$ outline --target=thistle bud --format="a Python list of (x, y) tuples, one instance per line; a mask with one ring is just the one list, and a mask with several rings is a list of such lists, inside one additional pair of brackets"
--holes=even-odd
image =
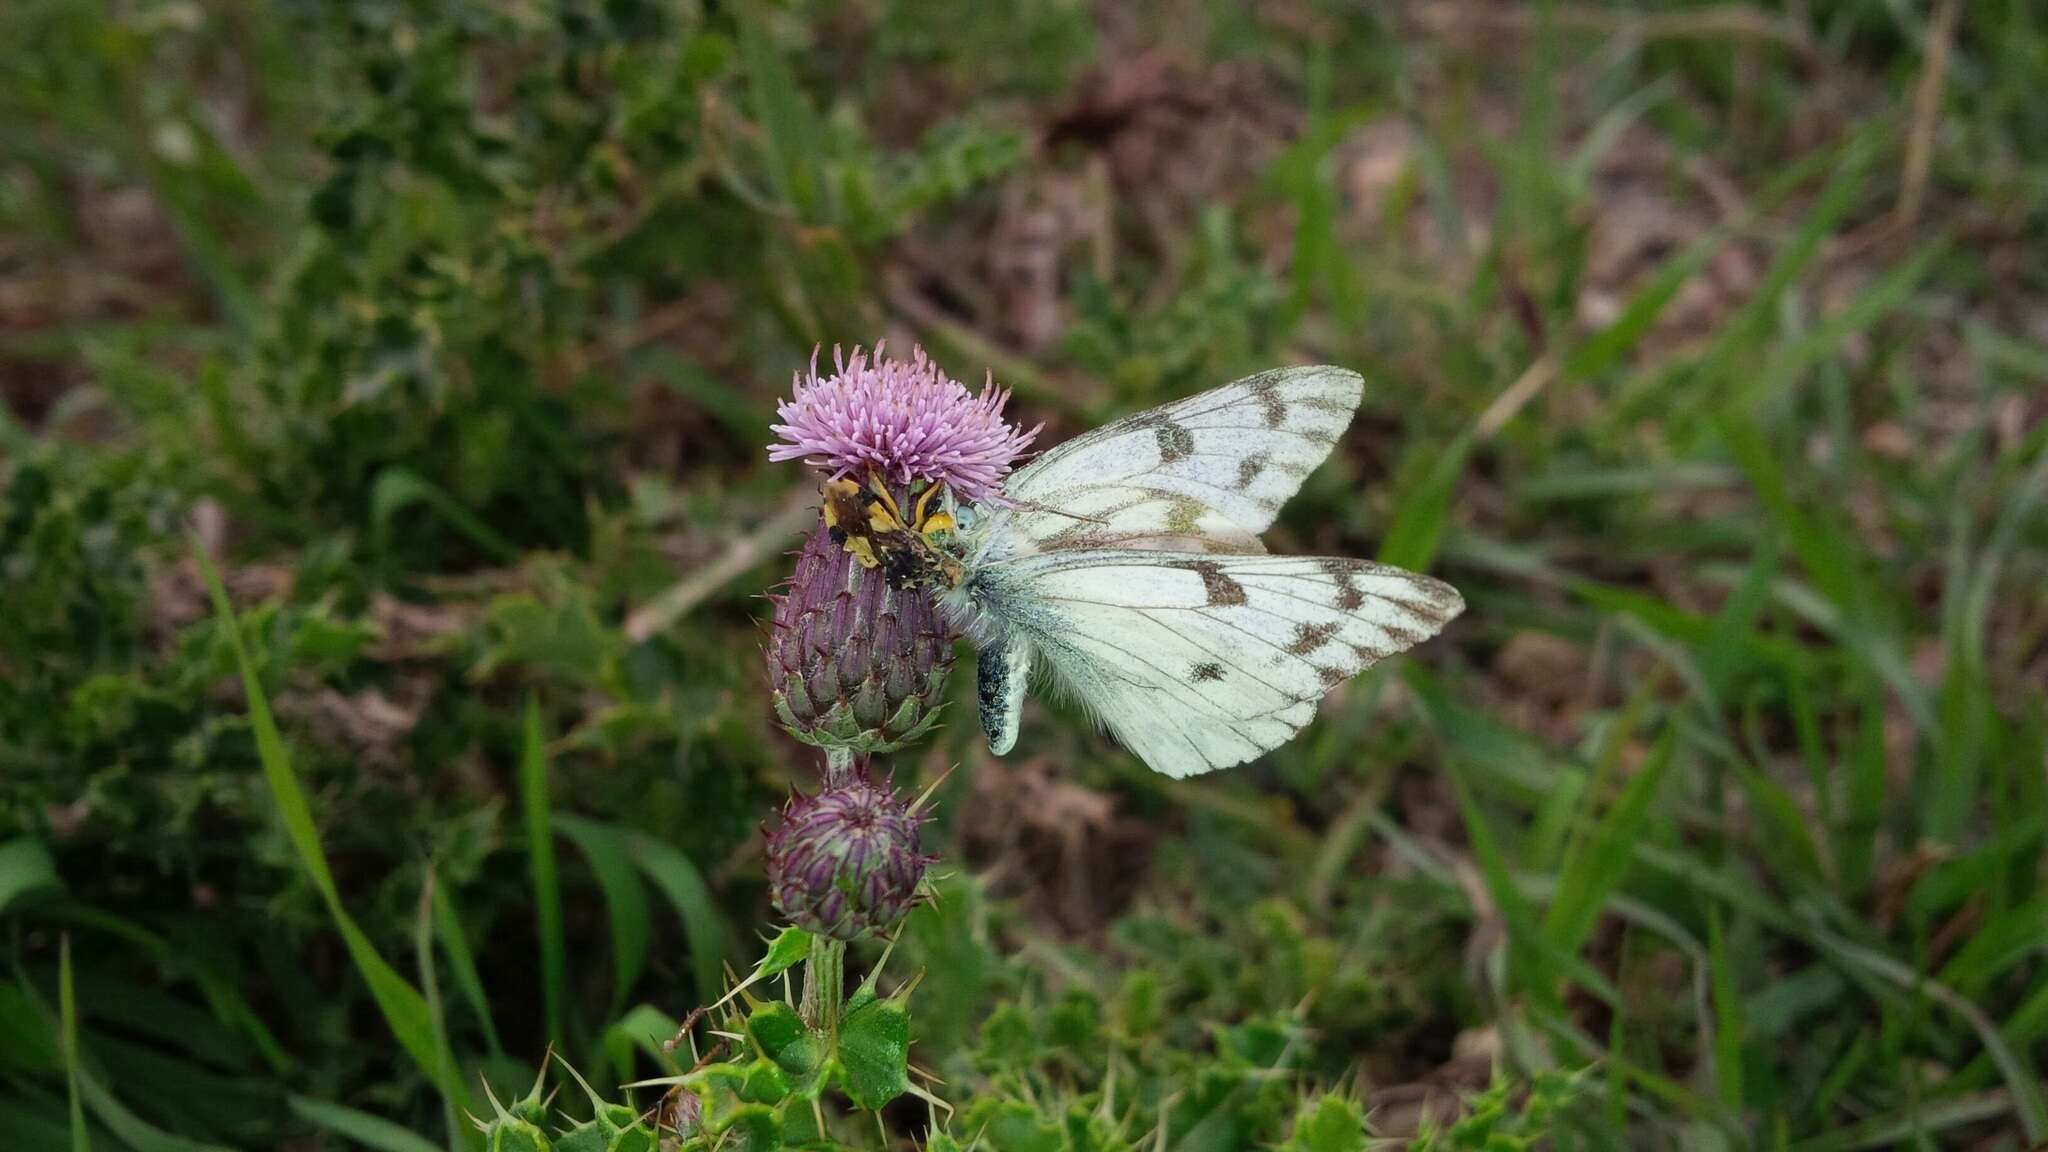
[(922, 819), (911, 813), (887, 781), (875, 782), (862, 768), (829, 774), (817, 795), (793, 793), (767, 843), (767, 870), (776, 907), (800, 927), (844, 942), (892, 928), (912, 905), (930, 858), (919, 853), (918, 831)]
[(776, 717), (799, 739), (816, 746), (845, 748), (860, 754), (892, 751), (923, 736), (934, 724), (953, 656), (953, 633), (924, 589), (893, 589), (878, 570), (864, 569), (820, 524), (800, 549), (793, 577), (776, 602), (767, 658)]
[(659, 1107), (657, 1113), (658, 1127), (666, 1130), (678, 1139), (687, 1140), (698, 1134), (702, 1123), (703, 1100), (692, 1091), (679, 1087), (670, 1091)]

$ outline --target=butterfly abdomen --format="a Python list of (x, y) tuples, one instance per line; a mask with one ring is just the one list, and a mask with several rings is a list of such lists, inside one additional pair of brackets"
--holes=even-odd
[(1022, 706), (1032, 659), (1030, 642), (1013, 632), (984, 646), (977, 655), (977, 693), (980, 722), (992, 753), (1000, 757), (1014, 748), (1019, 732)]

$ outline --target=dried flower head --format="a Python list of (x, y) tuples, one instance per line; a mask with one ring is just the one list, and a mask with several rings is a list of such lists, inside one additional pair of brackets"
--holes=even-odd
[(768, 447), (771, 460), (802, 459), (839, 477), (870, 470), (901, 486), (918, 480), (944, 482), (962, 499), (974, 503), (1000, 501), (1000, 483), (1018, 457), (1040, 430), (1021, 431), (1002, 417), (1010, 393), (988, 381), (978, 395), (947, 376), (917, 348), (908, 362), (889, 358), (879, 343), (871, 357), (857, 347), (848, 361), (835, 349), (833, 374), (820, 378), (815, 351), (807, 378), (801, 373), (794, 379), (791, 399), (777, 406), (782, 423), (771, 427), (785, 442)]
[(767, 843), (768, 876), (776, 906), (801, 928), (839, 940), (852, 941), (894, 926), (911, 906), (930, 859), (919, 852), (919, 817), (911, 813), (889, 782), (872, 780), (864, 768), (830, 774), (816, 795), (793, 793)]

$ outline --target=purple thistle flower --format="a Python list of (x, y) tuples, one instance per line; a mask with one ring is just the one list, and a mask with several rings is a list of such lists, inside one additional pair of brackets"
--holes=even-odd
[(920, 480), (947, 483), (961, 499), (974, 503), (1001, 502), (1000, 484), (1017, 457), (1033, 440), (1042, 426), (1023, 432), (1002, 417), (1009, 390), (996, 388), (991, 377), (977, 396), (947, 376), (917, 348), (908, 362), (887, 357), (880, 342), (871, 357), (857, 347), (848, 362), (835, 346), (834, 374), (820, 378), (815, 350), (807, 380), (801, 373), (794, 379), (791, 399), (777, 406), (783, 423), (771, 427), (785, 442), (768, 446), (771, 461), (802, 459), (813, 466), (831, 469), (835, 479), (856, 471), (872, 471), (901, 486)]

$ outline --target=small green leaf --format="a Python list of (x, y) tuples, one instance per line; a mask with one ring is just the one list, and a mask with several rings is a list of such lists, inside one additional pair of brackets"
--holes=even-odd
[(606, 1146), (608, 1152), (654, 1152), (659, 1144), (659, 1136), (645, 1124), (637, 1121), (629, 1126), (617, 1129), (612, 1133)]
[(0, 912), (4, 912), (16, 899), (26, 893), (42, 889), (60, 887), (60, 882), (49, 854), (42, 844), (35, 839), (19, 838), (0, 845)]
[(746, 1104), (720, 1117), (718, 1127), (714, 1130), (708, 1122), (705, 1130), (718, 1136), (717, 1145), (721, 1152), (778, 1152), (783, 1147), (782, 1126), (773, 1109), (763, 1104)]
[[(487, 1135), (487, 1152), (553, 1152), (554, 1147), (543, 1132), (535, 1126), (521, 1122), (511, 1124), (495, 1125)], [(566, 1137), (562, 1148), (567, 1152), (571, 1147)]]
[(755, 1046), (790, 1079), (790, 1091), (806, 1096), (815, 1094), (824, 1060), (823, 1044), (788, 1004), (775, 1000), (757, 1008), (748, 1018), (747, 1031)]
[(756, 979), (764, 979), (777, 975), (803, 961), (809, 954), (812, 942), (812, 934), (800, 928), (791, 926), (783, 929), (770, 944), (767, 953), (757, 967), (754, 974)]
[(963, 1130), (977, 1134), (980, 1144), (992, 1152), (1060, 1152), (1062, 1141), (1059, 1129), (1043, 1121), (1034, 1109), (1022, 1101), (989, 1097), (977, 1102), (964, 1118)]
[(892, 1000), (876, 1000), (849, 1012), (841, 1021), (838, 1056), (844, 1072), (843, 1090), (856, 1104), (871, 1110), (878, 1110), (907, 1090), (908, 1017), (901, 1005)]
[(742, 1077), (734, 1089), (739, 1098), (748, 1102), (774, 1104), (791, 1094), (789, 1079), (780, 1066), (770, 1059), (764, 1057), (747, 1066)]
[(1285, 1148), (1287, 1152), (1363, 1152), (1367, 1145), (1365, 1119), (1356, 1105), (1340, 1096), (1330, 1095), (1304, 1107), (1297, 1119), (1295, 1129)]

